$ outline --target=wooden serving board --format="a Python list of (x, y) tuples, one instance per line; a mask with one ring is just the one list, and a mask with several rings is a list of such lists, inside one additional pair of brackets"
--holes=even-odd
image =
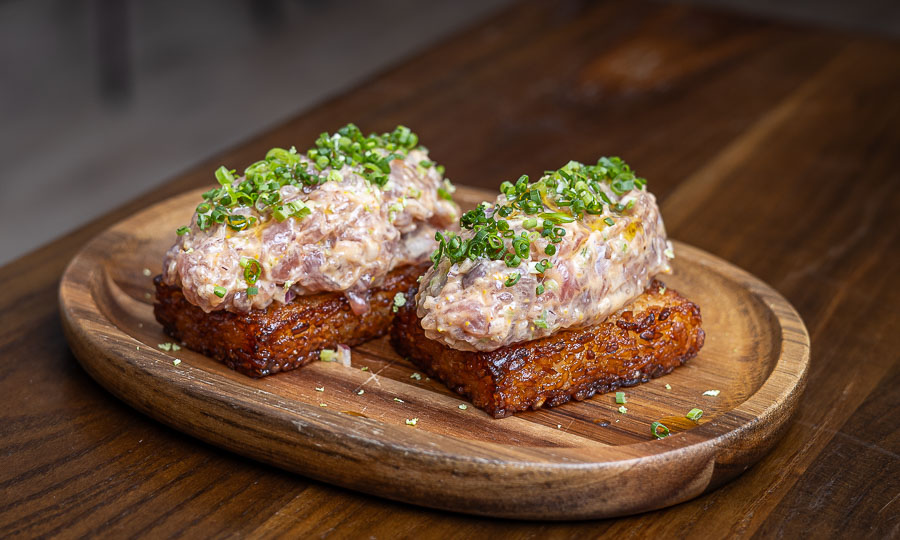
[[(384, 337), (354, 349), (351, 368), (319, 361), (297, 371), (252, 380), (190, 350), (164, 351), (158, 345), (170, 342), (152, 315), (152, 277), (160, 272), (164, 252), (175, 241), (175, 228), (188, 222), (203, 189), (158, 204), (116, 225), (95, 238), (73, 259), (60, 284), (60, 305), (66, 336), (83, 369), (112, 393), (139, 410), (183, 432), (238, 453), (307, 476), (368, 493), (426, 506), (484, 515), (533, 519), (575, 519), (624, 515), (672, 505), (697, 496), (740, 474), (766, 453), (783, 433), (803, 390), (809, 362), (809, 338), (800, 316), (777, 292), (745, 272), (696, 248), (675, 242), (674, 273), (663, 280), (700, 306), (708, 339), (699, 356), (667, 376), (625, 390), (627, 413), (620, 413), (613, 393), (497, 421), (396, 355)], [(461, 187), (456, 198), (470, 208), (489, 195)], [(661, 420), (673, 435), (658, 441), (651, 436), (650, 423)], [(704, 411), (698, 423), (683, 417), (694, 406)], [(720, 390), (718, 397), (702, 395), (706, 390)]]

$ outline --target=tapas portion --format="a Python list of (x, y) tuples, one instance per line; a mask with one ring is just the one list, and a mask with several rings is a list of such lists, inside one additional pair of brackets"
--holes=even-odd
[(402, 296), (424, 269), (422, 264), (436, 247), (435, 232), (452, 226), (459, 217), (459, 209), (452, 199), (453, 187), (412, 131), (400, 125), (390, 133), (366, 136), (351, 123), (332, 134), (323, 133), (308, 151), (274, 148), (240, 174), (221, 166), (215, 173), (219, 185), (203, 194), (190, 223), (177, 229), (177, 239), (165, 256), (162, 275), (156, 278), (157, 296), (153, 311), (167, 334), (247, 375), (259, 377), (296, 368), (323, 355), (329, 359), (338, 352), (338, 345), (351, 346), (386, 333), (393, 318), (397, 294)]
[(705, 339), (699, 307), (654, 279), (670, 271), (669, 260), (674, 257), (656, 201), (641, 179), (620, 158), (601, 158), (595, 166), (572, 162), (555, 171), (548, 171), (536, 183), (523, 176), (514, 184), (505, 181), (496, 200), (484, 203), (460, 217), (461, 232), (437, 232), (438, 246), (432, 255), (432, 266), (406, 296), (410, 301), (401, 309), (392, 329), (392, 343), (398, 351), (497, 418), (519, 411), (554, 405), (646, 381), (670, 371), (697, 354)]

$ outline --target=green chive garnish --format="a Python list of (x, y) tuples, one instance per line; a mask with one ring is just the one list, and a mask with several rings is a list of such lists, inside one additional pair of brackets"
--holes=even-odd
[(533, 321), (533, 323), (536, 327), (544, 329), (549, 329), (549, 324), (547, 321), (547, 317), (548, 313), (546, 309), (544, 309), (540, 318)]
[[(232, 212), (238, 207), (249, 207), (259, 212), (263, 221), (270, 215), (279, 222), (291, 217), (300, 219), (309, 213), (309, 208), (299, 200), (285, 203), (281, 196), (281, 188), (287, 185), (302, 187), (313, 187), (329, 181), (341, 181), (343, 177), (340, 171), (345, 165), (351, 167), (371, 184), (384, 188), (391, 171), (391, 161), (404, 158), (418, 145), (418, 136), (405, 126), (399, 126), (390, 133), (364, 135), (354, 124), (348, 124), (333, 134), (322, 133), (305, 155), (294, 149), (272, 148), (263, 159), (244, 169), (243, 178), (238, 178), (235, 171), (222, 166), (213, 173), (220, 186), (203, 193), (204, 202), (198, 206), (196, 224), (200, 230), (206, 230), (215, 224), (225, 224), (235, 231), (245, 230), (260, 220), (254, 217)], [(454, 187), (448, 180), (439, 191), (441, 197), (451, 200)], [(443, 167), (423, 159), (419, 165), (429, 168), (433, 166), (443, 176)]]
[(215, 286), (214, 291), (214, 293), (217, 297), (222, 298), (227, 294), (227, 290), (225, 287), (219, 286)]
[(258, 294), (258, 287), (254, 286), (252, 286), (247, 288), (246, 292), (247, 296), (254, 296)]
[(652, 422), (650, 428), (651, 432), (655, 438), (660, 439), (666, 437), (670, 435), (670, 430), (666, 426), (659, 422)]
[(179, 227), (176, 231), (177, 236), (182, 236), (190, 232), (190, 227), (185, 226), (181, 226), (183, 227)]
[(615, 397), (616, 403), (619, 404), (624, 404), (627, 402), (626, 398), (625, 393), (620, 391), (621, 392), (616, 392)]
[(697, 408), (693, 408), (686, 414), (686, 418), (687, 418), (693, 421), (698, 421), (701, 417), (703, 413), (702, 409)]
[(519, 281), (521, 277), (519, 273), (511, 273), (504, 283), (506, 287), (510, 287), (514, 285)]
[(233, 173), (224, 166), (220, 166), (215, 172), (215, 176), (219, 183), (224, 186), (230, 186), (234, 183), (234, 178)]
[[(432, 253), (431, 260), (436, 265), (445, 258), (454, 263), (481, 258), (504, 261), (508, 267), (513, 268), (531, 260), (531, 242), (538, 237), (546, 239), (545, 255), (554, 256), (558, 250), (556, 246), (567, 234), (566, 229), (558, 225), (583, 219), (585, 215), (599, 215), (607, 211), (621, 213), (631, 206), (613, 203), (606, 190), (620, 196), (633, 189), (645, 189), (646, 181), (636, 176), (629, 166), (618, 157), (601, 158), (595, 166), (572, 162), (555, 171), (549, 171), (536, 182), (532, 183), (527, 175), (522, 176), (514, 183), (506, 180), (499, 188), (505, 199), (495, 206), (485, 203), (464, 214), (460, 221), (461, 228), (472, 231), (471, 237), (464, 238), (453, 232), (436, 233), (437, 249)], [(522, 218), (521, 223), (526, 232), (516, 234), (506, 218)], [(608, 217), (603, 220), (609, 225), (615, 224), (614, 220)]]
[(392, 312), (397, 313), (400, 307), (406, 306), (407, 299), (405, 294), (401, 292), (397, 292), (393, 299)]

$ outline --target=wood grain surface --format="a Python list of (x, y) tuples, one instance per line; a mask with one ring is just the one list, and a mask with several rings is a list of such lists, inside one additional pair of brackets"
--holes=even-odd
[[(804, 386), (809, 363), (809, 337), (797, 313), (777, 292), (737, 268), (687, 245), (675, 244), (677, 256), (665, 283), (702, 307), (707, 341), (699, 356), (669, 376), (626, 390), (626, 413), (619, 413), (614, 394), (496, 420), (437, 382), (421, 375), (413, 364), (397, 355), (384, 338), (354, 348), (351, 367), (317, 361), (297, 371), (251, 380), (204, 356), (183, 348), (175, 351), (152, 314), (153, 280), (180, 224), (189, 220), (203, 189), (157, 204), (121, 222), (92, 240), (74, 259), (61, 279), (60, 300), (64, 330), (74, 353), (87, 372), (113, 394), (165, 424), (234, 452), (338, 485), (420, 505), (481, 515), (526, 519), (579, 519), (618, 516), (673, 505), (708, 491), (746, 470), (775, 444), (794, 414)], [(455, 197), (465, 211), (494, 195), (460, 186)], [(649, 427), (653, 421), (662, 421), (673, 433), (668, 439), (655, 440)], [(705, 411), (697, 423), (684, 417), (695, 406)], [(535, 488), (548, 494), (539, 506), (534, 505)], [(720, 395), (703, 396), (711, 388)]]
[[(600, 3), (523, 3), (401, 64), (357, 88), (198, 166), (150, 193), (0, 269), (0, 384), (3, 407), (0, 418), (0, 535), (212, 536), (471, 537), (584, 536), (822, 537), (885, 538), (900, 533), (900, 437), (893, 414), (900, 406), (899, 331), (900, 221), (900, 43), (766, 22), (680, 6), (621, 1)], [(619, 154), (634, 165), (660, 199), (670, 236), (726, 259), (772, 285), (796, 307), (810, 330), (812, 350), (808, 384), (795, 421), (772, 452), (731, 483), (687, 503), (627, 518), (567, 523), (534, 523), (473, 517), (393, 502), (316, 482), (201, 443), (134, 411), (93, 382), (76, 362), (63, 337), (57, 304), (59, 278), (71, 258), (88, 240), (112, 224), (154, 202), (212, 182), (211, 171), (221, 163), (240, 169), (275, 145), (300, 144), (349, 120), (368, 130), (388, 129), (400, 121), (413, 127), (457, 182), (495, 188), (501, 181), (603, 154)], [(535, 505), (546, 495), (536, 490)]]

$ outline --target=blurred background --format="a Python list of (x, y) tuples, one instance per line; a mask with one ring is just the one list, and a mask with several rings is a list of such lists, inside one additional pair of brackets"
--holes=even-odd
[[(0, 178), (0, 265), (10, 261), (158, 185), (187, 168), (364, 81), (375, 74), (488, 17), (497, 16), (514, 0), (446, 0), (427, 2), (407, 0), (332, 1), (326, 0), (131, 1), (125, 0), (0, 0), (0, 156), (6, 172)], [(900, 36), (900, 0), (693, 0), (717, 10), (734, 10), (760, 17), (888, 36)], [(307, 141), (284, 141), (301, 146)]]

